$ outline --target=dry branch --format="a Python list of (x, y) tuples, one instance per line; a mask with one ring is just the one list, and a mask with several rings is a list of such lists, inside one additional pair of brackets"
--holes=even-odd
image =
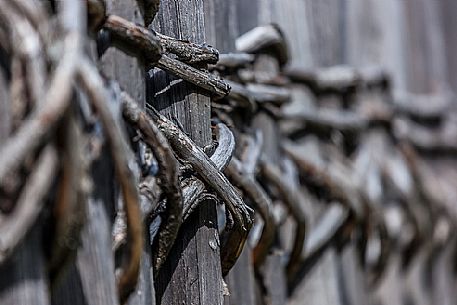
[(282, 66), (289, 60), (288, 48), (282, 33), (277, 25), (271, 24), (273, 25), (259, 26), (237, 38), (235, 43), (237, 51), (248, 53), (256, 53), (269, 52), (273, 53), (275, 57)]
[(154, 108), (150, 107), (149, 110), (150, 115), (164, 134), (180, 158), (187, 161), (206, 183), (208, 183), (223, 200), (235, 221), (233, 228), (223, 236), (223, 244), (221, 248), (221, 257), (223, 274), (227, 273), (236, 261), (241, 252), (252, 224), (252, 222), (248, 207), (244, 203), (228, 180), (215, 166), (210, 159), (199, 147), (194, 144), (190, 138), (166, 118), (157, 112)]
[(291, 96), (290, 91), (286, 88), (275, 86), (263, 84), (258, 84), (250, 83), (246, 85), (246, 89), (250, 92), (255, 100), (259, 103), (271, 103), (275, 105), (281, 105), (289, 101)]
[(457, 154), (457, 134), (453, 121), (449, 127), (446, 126), (446, 122), (443, 126), (436, 130), (431, 130), (414, 122), (406, 120), (398, 120), (395, 125), (395, 135), (398, 140), (407, 142), (414, 146), (415, 149), (421, 152), (436, 153), (442, 153)]
[(88, 163), (84, 158), (82, 149), (83, 145), (82, 136), (82, 132), (76, 120), (75, 112), (70, 110), (66, 114), (63, 120), (65, 124), (59, 128), (57, 137), (63, 139), (59, 147), (59, 156), (61, 160), (61, 171), (59, 175), (56, 199), (53, 208), (53, 214), (55, 221), (55, 233), (49, 265), (51, 283), (60, 277), (59, 276), (70, 259), (74, 257), (76, 253), (77, 247), (80, 243), (80, 233), (86, 218), (86, 204), (81, 204), (86, 201), (83, 179), (87, 179), (86, 174)]
[(354, 197), (357, 193), (347, 188), (344, 184), (337, 180), (329, 173), (328, 173), (323, 169), (309, 161), (299, 153), (295, 147), (288, 143), (284, 143), (282, 147), (284, 151), (294, 162), (300, 170), (300, 175), (305, 179), (306, 183), (309, 187), (313, 188), (319, 192), (319, 194), (325, 194), (325, 200), (332, 201), (334, 200), (339, 202), (348, 209), (355, 213), (358, 220), (363, 220), (364, 214), (362, 203), (360, 202), (360, 198)]
[(178, 60), (172, 58), (166, 55), (162, 55), (156, 66), (180, 78), (208, 91), (213, 94), (217, 97), (223, 97), (227, 95), (230, 91), (230, 86), (224, 81), (218, 77), (205, 71), (202, 71), (186, 64)]
[(337, 111), (329, 109), (319, 110), (313, 113), (306, 113), (304, 112), (292, 115), (285, 115), (279, 114), (280, 118), (286, 121), (296, 121), (302, 125), (307, 131), (317, 133), (317, 134), (335, 130), (343, 132), (359, 133), (365, 130), (369, 124), (368, 120), (354, 113), (347, 111)]
[(228, 85), (229, 85), (231, 89), (228, 95), (228, 98), (235, 101), (241, 107), (249, 109), (253, 113), (257, 110), (257, 106), (255, 98), (253, 92), (249, 90), (243, 85), (233, 81), (226, 81)]
[[(230, 92), (230, 87), (221, 79), (205, 71), (200, 70), (189, 65), (181, 61), (182, 60), (190, 63), (213, 62), (217, 61), (217, 51), (211, 47), (201, 46), (180, 40), (168, 37), (164, 35), (155, 33), (143, 27), (134, 24), (118, 16), (111, 15), (105, 21), (103, 28), (111, 34), (113, 45), (119, 48), (128, 54), (145, 58), (150, 65), (154, 65), (174, 75), (208, 91), (218, 97), (226, 96)], [(166, 50), (175, 54), (179, 59), (174, 59), (168, 55), (162, 54), (162, 43), (163, 43)]]
[(304, 209), (307, 205), (306, 200), (296, 187), (290, 184), (281, 172), (281, 170), (275, 165), (262, 160), (260, 166), (261, 174), (267, 181), (276, 186), (289, 210), (289, 214), (294, 218), (296, 225), (293, 248), (290, 254), (286, 269), (287, 271), (287, 276), (289, 280), (294, 276), (297, 271), (301, 257), (305, 240), (307, 219), (306, 213)]
[(263, 188), (259, 184), (255, 179), (255, 169), (260, 158), (262, 143), (261, 133), (257, 133), (256, 141), (248, 136), (248, 142), (243, 152), (240, 160), (233, 157), (225, 172), (229, 178), (233, 181), (235, 185), (239, 186), (247, 196), (251, 199), (254, 204), (256, 209), (260, 214), (264, 223), (261, 236), (257, 244), (254, 249), (253, 255), (254, 265), (258, 269), (265, 259), (271, 246), (275, 236), (276, 228), (273, 213), (273, 204)]
[(354, 68), (345, 66), (335, 66), (328, 68), (323, 68), (316, 70), (307, 70), (291, 67), (284, 72), (286, 76), (290, 78), (292, 81), (305, 84), (316, 94), (327, 93), (343, 94), (350, 90), (357, 88), (361, 82), (360, 76)]
[(174, 54), (179, 61), (192, 65), (201, 64), (217, 64), (219, 57), (219, 52), (214, 48), (208, 45), (202, 45), (198, 44), (185, 40), (178, 39), (169, 37), (165, 35), (155, 32), (156, 35), (164, 49), (165, 52)]
[(86, 0), (87, 4), (88, 22), (88, 26), (89, 30), (95, 33), (101, 28), (105, 20), (106, 16), (106, 5), (105, 0)]
[(22, 241), (26, 235), (32, 228), (45, 205), (45, 198), (53, 182), (51, 178), (57, 173), (58, 165), (58, 157), (56, 149), (53, 145), (49, 145), (43, 149), (36, 163), (37, 165), (30, 175), (18, 200), (14, 211), (6, 219), (2, 219), (0, 223), (0, 264), (3, 264), (12, 254), (15, 249)]
[(137, 104), (127, 93), (123, 92), (121, 98), (124, 118), (131, 124), (140, 131), (144, 142), (148, 145), (153, 152), (156, 159), (159, 164), (159, 176), (160, 180), (159, 184), (161, 187), (166, 199), (166, 206), (165, 221), (162, 222), (161, 227), (156, 240), (157, 245), (154, 246), (154, 265), (156, 272), (160, 269), (175, 240), (182, 222), (182, 217), (183, 207), (181, 190), (178, 177), (179, 169), (178, 163), (169, 145), (167, 140), (147, 114), (140, 109)]
[(288, 279), (289, 281), (289, 294), (292, 294), (294, 290), (303, 278), (321, 257), (323, 253), (336, 239), (344, 227), (350, 219), (350, 214), (347, 209), (338, 204), (333, 204), (328, 208), (323, 216), (319, 220), (316, 226), (310, 230), (304, 246), (304, 255), (293, 277)]
[(115, 15), (108, 16), (103, 25), (103, 29), (109, 32), (111, 36), (113, 45), (119, 48), (125, 52), (134, 56), (138, 56), (145, 59), (148, 64), (155, 64), (160, 58), (162, 54), (162, 47), (159, 40), (155, 34), (151, 31)]
[[(218, 146), (210, 158), (218, 170), (222, 172), (229, 163), (235, 149), (235, 139), (232, 133), (225, 124), (219, 123), (216, 125), (217, 131), (217, 138)], [(205, 183), (194, 177), (189, 179), (191, 181), (183, 181), (183, 192), (183, 218), (185, 221), (197, 207), (200, 202), (199, 198), (206, 188)]]
[(248, 65), (253, 63), (256, 57), (252, 54), (244, 53), (228, 53), (226, 54), (220, 54), (219, 56), (219, 60), (214, 68), (219, 69), (223, 69), (227, 68), (234, 69), (246, 67)]

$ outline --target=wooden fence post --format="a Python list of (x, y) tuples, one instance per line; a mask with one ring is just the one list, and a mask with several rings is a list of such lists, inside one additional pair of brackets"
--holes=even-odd
[[(178, 236), (168, 258), (157, 277), (155, 284), (158, 304), (223, 304), (223, 284), (221, 271), (219, 241), (215, 202), (207, 199), (181, 228)], [(147, 102), (151, 104), (170, 119), (182, 126), (183, 130), (202, 148), (210, 144), (212, 139), (210, 125), (210, 98), (208, 94), (195, 86), (174, 77), (159, 69), (152, 69), (147, 76)], [(153, 23), (153, 28), (166, 35), (199, 43), (205, 43), (205, 30), (203, 1), (196, 0), (186, 1), (180, 0), (176, 1), (166, 0), (161, 2), (160, 9)]]

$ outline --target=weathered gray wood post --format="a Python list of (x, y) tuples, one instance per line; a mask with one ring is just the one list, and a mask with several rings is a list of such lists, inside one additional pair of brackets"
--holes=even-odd
[[(222, 293), (223, 282), (221, 272), (220, 257), (219, 245), (215, 202), (207, 199), (182, 227), (168, 258), (157, 277), (155, 284), (158, 304), (222, 304), (223, 300)], [(211, 144), (212, 139), (210, 125), (210, 96), (197, 87), (176, 78), (159, 69), (154, 69), (147, 74), (147, 102), (151, 104), (163, 114), (183, 127), (184, 131), (201, 147)], [(186, 1), (180, 0), (176, 1), (166, 0), (161, 2), (160, 9), (153, 24), (154, 29), (166, 35), (199, 43), (205, 43), (204, 2), (198, 0)]]

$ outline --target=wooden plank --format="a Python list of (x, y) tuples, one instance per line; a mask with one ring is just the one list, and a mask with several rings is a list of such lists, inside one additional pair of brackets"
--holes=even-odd
[(284, 1), (278, 0), (274, 0), (272, 3), (272, 9), (271, 22), (279, 24), (285, 36), (285, 38), (289, 48), (290, 58), (290, 65), (296, 67), (298, 66), (306, 68), (312, 66), (311, 38), (311, 34), (309, 29), (309, 25), (305, 17), (308, 13), (308, 9), (305, 1), (297, 0)]
[[(237, 1), (215, 0), (205, 1), (205, 25), (207, 42), (217, 48), (221, 54), (226, 53), (235, 52), (235, 39), (239, 36), (237, 4)], [(240, 256), (230, 272), (225, 278), (228, 292), (224, 299), (224, 304), (227, 305), (231, 304), (256, 305), (255, 286), (256, 285), (252, 258), (252, 249), (247, 242)]]
[(235, 40), (239, 35), (237, 23), (238, 17), (236, 9), (237, 10), (236, 1), (214, 0), (204, 1), (206, 39), (207, 43), (218, 49), (221, 54), (235, 51)]
[(435, 7), (430, 5), (429, 1), (424, 0), (416, 1), (408, 0), (404, 2), (406, 12), (405, 17), (407, 22), (406, 49), (409, 55), (405, 58), (408, 68), (407, 72), (408, 86), (408, 91), (415, 93), (428, 93), (437, 92), (441, 76), (439, 70), (440, 68), (435, 64), (434, 56), (443, 56), (443, 54), (436, 54), (433, 38), (434, 35), (439, 35), (440, 33), (435, 33), (431, 27), (436, 26), (434, 12), (430, 11)]
[(50, 304), (50, 298), (48, 292), (48, 283), (45, 274), (45, 263), (41, 241), (41, 237), (42, 229), (39, 227), (33, 229), (24, 240), (22, 244), (15, 252), (13, 256), (0, 267), (0, 295), (0, 301), (2, 305), (30, 304), (45, 305)]
[(226, 278), (229, 292), (228, 300), (223, 304), (227, 305), (230, 304), (235, 305), (239, 304), (248, 305), (254, 305), (256, 304), (254, 272), (252, 258), (252, 248), (246, 244), (238, 260)]
[(453, 91), (457, 93), (457, 62), (455, 59), (455, 54), (457, 54), (457, 20), (455, 16), (457, 12), (457, 2), (452, 0), (442, 0), (437, 2), (440, 7), (440, 11), (439, 11), (441, 23), (441, 27), (443, 32), (446, 58), (447, 74), (448, 81)]
[[(129, 93), (143, 108), (145, 103), (145, 96), (146, 92), (144, 63), (137, 58), (131, 57), (114, 48), (110, 48), (103, 56), (101, 60), (102, 69), (105, 73), (118, 82), (122, 89)], [(145, 239), (145, 247), (142, 254), (139, 277), (136, 289), (130, 296), (127, 302), (128, 305), (155, 305), (155, 292), (153, 282), (153, 272), (151, 262), (151, 250), (149, 241)], [(144, 20), (141, 14), (140, 1), (130, 0), (119, 1), (109, 0), (107, 3), (107, 11), (122, 17), (132, 22), (139, 24), (144, 24)]]
[[(28, 304), (46, 305), (50, 304), (50, 297), (48, 291), (48, 283), (46, 274), (44, 252), (41, 245), (42, 233), (41, 226), (37, 223), (30, 233), (25, 238), (9, 259), (0, 266), (0, 303), (5, 305)], [(12, 113), (10, 95), (10, 90), (4, 66), (9, 59), (2, 57), (6, 55), (2, 52), (0, 55), (0, 61), (2, 61), (2, 68), (0, 72), (0, 147), (11, 134), (12, 125)], [(0, 201), (4, 205), (5, 197), (1, 196)]]
[(111, 220), (113, 217), (113, 208), (112, 204), (114, 196), (114, 191), (112, 181), (113, 171), (112, 162), (108, 159), (103, 160), (98, 160), (93, 164), (92, 171), (95, 183), (92, 197), (88, 199), (87, 216), (86, 222), (81, 233), (81, 237), (82, 245), (78, 248), (76, 261), (71, 263), (68, 270), (56, 284), (53, 290), (52, 301), (53, 304), (73, 304), (77, 305), (92, 304), (119, 304), (117, 294), (114, 273), (114, 259), (112, 250), (111, 231)]
[[(406, 84), (406, 69), (405, 56), (407, 56), (404, 48), (406, 31), (403, 2), (395, 0), (375, 1), (377, 0), (354, 0), (345, 2), (344, 18), (345, 30), (344, 36), (346, 39), (344, 54), (346, 63), (356, 67), (377, 66), (381, 66), (388, 71), (393, 80), (393, 86), (394, 90), (399, 91), (405, 90)], [(389, 23), (384, 21), (389, 19)]]
[[(109, 48), (102, 57), (100, 61), (104, 73), (118, 82), (123, 90), (130, 94), (133, 98), (144, 106), (146, 87), (144, 80), (145, 77), (144, 64), (137, 59), (127, 55), (115, 48)], [(140, 24), (145, 24), (142, 17), (136, 0), (125, 0), (121, 1), (111, 0), (106, 0), (108, 14), (109, 13), (118, 15), (132, 22)]]
[[(82, 233), (82, 247), (78, 250), (76, 262), (75, 261), (53, 291), (52, 304), (119, 304), (115, 278), (115, 263), (112, 248), (112, 239), (111, 230), (116, 202), (116, 194), (115, 187), (112, 182), (113, 172), (111, 161), (107, 158), (109, 154), (106, 150), (103, 159), (95, 162), (92, 169), (95, 189), (88, 203), (88, 219)], [(144, 105), (145, 95), (144, 72), (143, 64), (135, 58), (129, 56), (114, 48), (110, 48), (105, 52), (100, 60), (100, 65), (104, 74), (118, 82), (122, 88), (134, 97), (138, 101)], [(148, 304), (155, 304), (149, 253), (146, 248), (142, 261), (139, 281), (137, 287), (128, 300), (128, 304), (133, 305)], [(133, 22), (144, 24), (136, 1), (132, 0), (122, 1), (106, 0), (108, 13), (119, 15)]]
[[(223, 304), (222, 279), (220, 261), (219, 239), (218, 235), (215, 202), (206, 200), (182, 227), (170, 255), (158, 275), (155, 283), (157, 300), (158, 304)], [(210, 118), (210, 98), (206, 93), (192, 85), (176, 78), (159, 69), (149, 71), (147, 82), (147, 96), (148, 102), (174, 122), (179, 122), (183, 129), (199, 146), (203, 147), (211, 143)], [(187, 1), (180, 0), (176, 1), (167, 0), (161, 2), (161, 6), (153, 25), (154, 29), (166, 35), (199, 43), (205, 42), (204, 7), (202, 1), (197, 0)]]
[(306, 0), (307, 15), (305, 19), (307, 20), (310, 33), (310, 43), (313, 63), (317, 66), (330, 66), (343, 63), (344, 58), (343, 47), (344, 41), (341, 10), (340, 6), (341, 4), (340, 0), (326, 0), (320, 1)]
[[(301, 55), (297, 60), (292, 58), (292, 65), (303, 67), (322, 67), (342, 64), (345, 56), (344, 51), (345, 38), (344, 33), (344, 4), (348, 1), (331, 0), (317, 1), (307, 0), (294, 4), (292, 0), (288, 5), (290, 9), (282, 8), (287, 11), (279, 21), (279, 27), (287, 29), (289, 33), (297, 35), (288, 39), (291, 43), (292, 57), (294, 50), (299, 53), (302, 46), (300, 41), (304, 36), (307, 56)], [(290, 300), (290, 304), (300, 304), (305, 298), (309, 304), (343, 304), (343, 298), (346, 287), (341, 286), (341, 281), (355, 280), (349, 279), (337, 268), (341, 258), (330, 248), (324, 254), (317, 264), (298, 287)], [(308, 211), (311, 218), (308, 227), (312, 228), (320, 213), (318, 206), (312, 204), (312, 211)], [(300, 13), (298, 21), (288, 17), (293, 15), (292, 8), (298, 9)], [(309, 103), (317, 107), (316, 99), (309, 99)], [(280, 11), (280, 1), (276, 1), (278, 4), (274, 11)], [(347, 260), (352, 261), (354, 257), (348, 257)]]

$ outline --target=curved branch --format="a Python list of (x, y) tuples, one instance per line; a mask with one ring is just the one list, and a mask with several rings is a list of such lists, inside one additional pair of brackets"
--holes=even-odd
[(153, 64), (157, 62), (162, 55), (162, 47), (159, 40), (155, 34), (155, 33), (141, 26), (135, 24), (116, 15), (109, 15), (103, 25), (103, 29), (109, 32), (113, 40), (113, 44), (128, 54), (144, 57), (147, 60), (148, 64)]
[[(235, 139), (232, 133), (226, 125), (222, 123), (218, 123), (216, 126), (216, 133), (218, 145), (212, 156), (210, 158), (211, 160), (219, 171), (223, 171), (229, 163), (235, 149)], [(196, 208), (200, 202), (199, 197), (204, 192), (206, 187), (204, 182), (196, 178), (190, 178), (190, 181), (186, 180), (183, 183), (183, 192), (183, 217), (184, 222)]]
[(322, 256), (323, 252), (334, 242), (351, 219), (351, 213), (339, 204), (333, 204), (328, 208), (323, 216), (319, 220), (316, 226), (310, 230), (309, 234), (304, 247), (304, 254), (296, 269), (296, 271), (291, 278), (288, 279), (289, 287), (289, 295), (293, 293), (294, 290), (301, 280)]
[(252, 200), (260, 214), (264, 222), (264, 224), (261, 236), (253, 252), (255, 268), (258, 268), (264, 262), (275, 236), (276, 228), (274, 220), (272, 208), (273, 204), (268, 196), (261, 186), (256, 182), (253, 173), (248, 172), (245, 165), (240, 161), (235, 158), (232, 158), (231, 162), (224, 172), (234, 184), (241, 188), (246, 195)]
[(326, 199), (329, 200), (335, 200), (339, 202), (347, 208), (353, 211), (358, 219), (363, 219), (363, 208), (358, 196), (353, 196), (354, 194), (343, 185), (334, 179), (331, 175), (321, 168), (320, 168), (307, 160), (291, 145), (285, 142), (282, 147), (286, 153), (294, 162), (300, 170), (300, 174), (305, 178), (308, 185), (319, 190), (324, 190)]
[(143, 228), (139, 204), (139, 195), (133, 174), (128, 165), (128, 161), (126, 156), (128, 152), (126, 143), (123, 141), (123, 137), (118, 125), (112, 116), (107, 103), (107, 95), (103, 81), (95, 67), (85, 59), (79, 63), (77, 76), (80, 83), (86, 92), (90, 101), (97, 112), (103, 125), (114, 162), (116, 175), (119, 181), (124, 201), (128, 229), (129, 251), (129, 259), (126, 263), (121, 274), (118, 279), (118, 292), (122, 303), (125, 302), (130, 292), (134, 290), (138, 277), (143, 244)]
[(166, 258), (175, 240), (182, 222), (182, 215), (183, 209), (181, 189), (179, 186), (179, 181), (178, 177), (179, 169), (178, 163), (169, 145), (167, 140), (152, 120), (148, 117), (146, 113), (139, 108), (137, 104), (127, 93), (123, 92), (121, 96), (122, 100), (123, 116), (127, 121), (140, 131), (144, 141), (152, 150), (160, 168), (159, 175), (160, 180), (159, 183), (166, 198), (166, 210), (165, 221), (162, 222), (161, 227), (155, 242), (157, 245), (152, 247), (155, 249), (154, 256), (155, 261), (154, 266), (156, 271), (159, 270)]
[(267, 181), (276, 186), (289, 210), (290, 215), (296, 220), (296, 227), (293, 247), (286, 267), (288, 280), (290, 281), (297, 271), (300, 262), (306, 235), (306, 229), (307, 217), (304, 209), (307, 205), (306, 200), (298, 190), (289, 183), (286, 180), (278, 167), (273, 164), (262, 161), (260, 165), (261, 174)]
[(56, 174), (58, 167), (58, 157), (56, 149), (52, 145), (48, 145), (41, 153), (37, 161), (36, 169), (31, 173), (25, 186), (18, 200), (15, 208), (11, 215), (0, 223), (0, 264), (3, 264), (21, 242), (33, 226), (44, 206), (44, 200), (53, 182), (50, 178)]
[(25, 158), (41, 144), (43, 139), (52, 129), (70, 104), (70, 97), (72, 86), (72, 80), (79, 61), (79, 52), (81, 44), (80, 36), (77, 33), (71, 32), (65, 38), (63, 56), (52, 77), (49, 88), (40, 107), (36, 108), (30, 115), (30, 119), (27, 119), (21, 127), (17, 131), (14, 137), (8, 139), (0, 150), (0, 185), (2, 184), (6, 176), (22, 164)]
[(215, 166), (207, 155), (198, 146), (193, 143), (191, 139), (171, 122), (159, 113), (152, 107), (148, 105), (149, 113), (160, 129), (165, 135), (177, 154), (184, 160), (190, 163), (195, 171), (202, 177), (205, 182), (213, 188), (218, 195), (222, 198), (235, 221), (232, 229), (223, 236), (223, 244), (221, 248), (222, 271), (224, 275), (227, 274), (241, 253), (243, 247), (252, 224), (252, 220), (250, 214), (250, 210), (245, 204), (234, 188), (227, 179)]
[(218, 50), (210, 46), (197, 44), (189, 41), (173, 38), (157, 32), (154, 32), (167, 53), (171, 53), (177, 56), (178, 60), (191, 65), (200, 64), (213, 64), (217, 63), (219, 58), (219, 54)]

